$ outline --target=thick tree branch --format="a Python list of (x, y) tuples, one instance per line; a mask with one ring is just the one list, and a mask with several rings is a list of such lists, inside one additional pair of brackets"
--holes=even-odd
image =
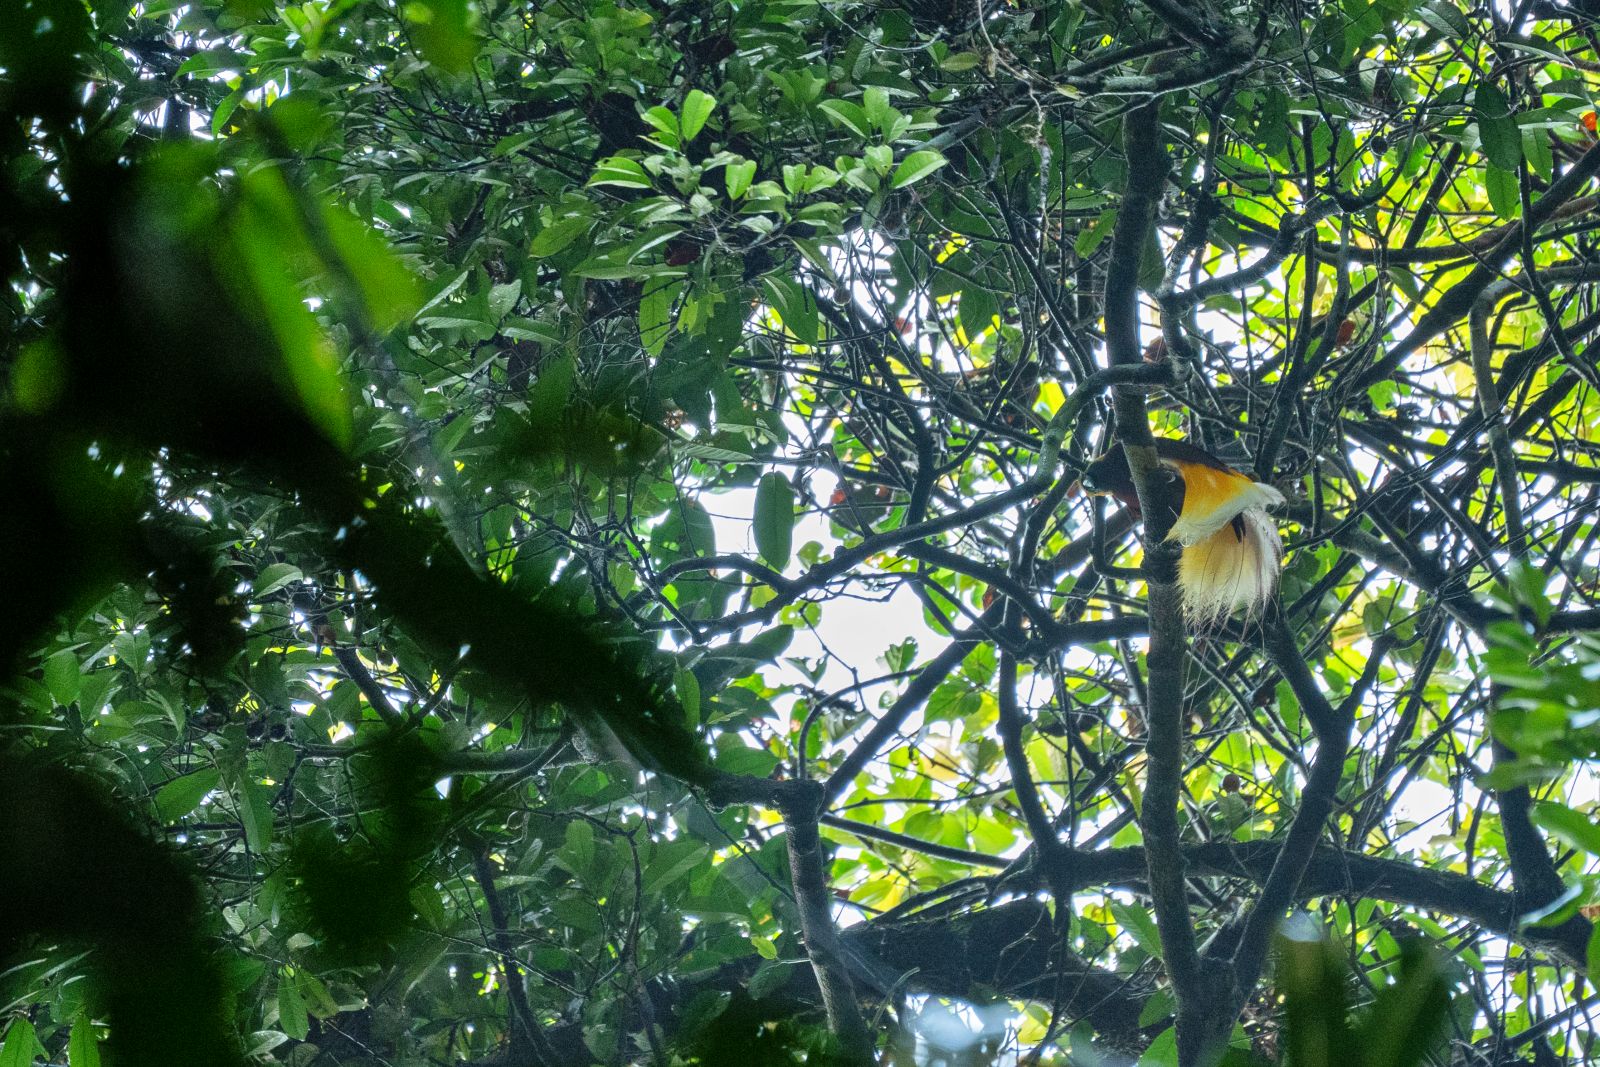
[[(1206, 980), (1202, 969), (1185, 888), (1178, 813), (1183, 771), (1184, 673), (1187, 645), (1176, 567), (1181, 548), (1165, 539), (1177, 511), (1171, 504), (1172, 480), (1158, 463), (1142, 392), (1119, 387), (1115, 394), (1117, 432), (1128, 460), (1144, 517), (1145, 575), (1149, 591), (1150, 643), (1147, 658), (1147, 778), (1141, 813), (1151, 894), (1166, 968), (1176, 997), (1179, 1064), (1184, 1067), (1200, 1062), (1209, 1033)], [(1139, 272), (1170, 163), (1161, 141), (1160, 100), (1130, 111), (1122, 132), (1129, 179), (1112, 238), (1111, 260), (1106, 276), (1105, 321), (1108, 356), (1113, 367), (1130, 366), (1143, 361), (1139, 340)]]
[[(1524, 927), (1518, 922), (1523, 912), (1516, 895), (1449, 870), (1429, 868), (1403, 860), (1371, 856), (1318, 844), (1306, 866), (1294, 899), (1300, 901), (1331, 896), (1353, 899), (1369, 898), (1465, 919), (1493, 933), (1551, 954), (1568, 966), (1584, 968), (1589, 924), (1548, 928)], [(1186, 846), (1182, 856), (1195, 876), (1241, 879), (1264, 886), (1281, 856), (1283, 841), (1266, 840), (1245, 843), (1219, 842)], [(1144, 847), (1074, 852), (1070, 859), (1071, 883), (1077, 891), (1101, 885), (1139, 889), (1147, 873)]]
[(813, 782), (785, 782), (776, 799), (787, 829), (786, 841), (796, 905), (800, 918), (802, 937), (819, 986), (831, 1033), (838, 1041), (843, 1062), (865, 1064), (872, 1062), (874, 1041), (859, 1006), (844, 949), (832, 915), (832, 897), (818, 826), (824, 796), (822, 788)]
[(405, 720), (403, 715), (393, 706), (385, 692), (362, 661), (356, 648), (336, 644), (331, 650), (346, 676), (354, 683), (383, 722), (392, 727), (402, 725)]

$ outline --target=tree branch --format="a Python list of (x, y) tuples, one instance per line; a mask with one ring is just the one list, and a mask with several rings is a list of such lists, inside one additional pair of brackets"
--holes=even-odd
[(787, 827), (786, 842), (795, 899), (800, 918), (802, 937), (819, 986), (831, 1033), (839, 1041), (844, 1062), (866, 1064), (871, 1062), (875, 1044), (857, 1002), (849, 967), (832, 914), (832, 897), (817, 824), (825, 794), (817, 783), (793, 781), (783, 783), (777, 794), (778, 806)]
[[(1150, 642), (1147, 658), (1147, 781), (1141, 812), (1151, 895), (1165, 963), (1176, 1000), (1179, 1067), (1199, 1063), (1209, 1034), (1206, 980), (1201, 966), (1185, 888), (1178, 811), (1183, 772), (1184, 670), (1187, 648), (1177, 570), (1181, 547), (1165, 539), (1177, 511), (1172, 505), (1172, 479), (1158, 462), (1142, 392), (1119, 387), (1115, 394), (1117, 430), (1132, 473), (1144, 519), (1145, 575), (1149, 592)], [(1106, 277), (1105, 319), (1108, 356), (1113, 366), (1129, 366), (1143, 361), (1139, 344), (1138, 283), (1140, 267), (1170, 163), (1161, 141), (1159, 99), (1129, 112), (1122, 131), (1129, 179), (1112, 238), (1111, 260)]]

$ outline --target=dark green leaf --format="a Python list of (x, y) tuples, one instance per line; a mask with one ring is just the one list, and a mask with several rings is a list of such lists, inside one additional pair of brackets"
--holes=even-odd
[(592, 221), (585, 215), (570, 215), (552, 222), (536, 236), (530, 246), (530, 254), (536, 257), (548, 257), (561, 252), (586, 233), (592, 225)]
[(233, 791), (249, 847), (257, 852), (263, 852), (271, 843), (275, 819), (272, 804), (273, 794), (272, 789), (253, 779), (247, 778), (240, 781)]
[(1519, 217), (1521, 208), (1518, 176), (1514, 173), (1502, 170), (1492, 165), (1486, 168), (1486, 189), (1490, 204), (1499, 217), (1509, 220)]
[(70, 705), (78, 699), (82, 683), (79, 660), (75, 652), (64, 650), (54, 654), (45, 662), (44, 669), (45, 684), (56, 705)]
[(256, 578), (252, 591), (253, 596), (258, 599), (266, 598), (291, 584), (303, 580), (303, 575), (299, 568), (293, 564), (280, 562), (268, 565)]
[(794, 518), (794, 491), (788, 480), (780, 474), (770, 473), (762, 477), (757, 488), (754, 513), (754, 536), (759, 553), (768, 564), (780, 571), (786, 567), (790, 559)]
[(206, 769), (177, 778), (163, 785), (157, 792), (154, 800), (158, 815), (164, 823), (172, 823), (192, 812), (210, 792), (216, 788), (220, 779), (220, 773), (215, 769)]
[(436, 67), (453, 74), (466, 71), (478, 53), (481, 44), (476, 31), (476, 8), (467, 0), (409, 0), (404, 9), (413, 34), (425, 58)]
[(1492, 165), (1506, 172), (1516, 172), (1522, 163), (1521, 134), (1504, 94), (1492, 85), (1480, 84), (1475, 91), (1474, 111), (1484, 154)]

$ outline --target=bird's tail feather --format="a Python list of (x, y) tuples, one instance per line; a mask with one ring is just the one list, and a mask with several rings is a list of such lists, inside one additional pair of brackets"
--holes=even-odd
[(1283, 552), (1282, 543), (1271, 516), (1254, 507), (1239, 514), (1239, 524), (1229, 523), (1208, 537), (1184, 549), (1180, 563), (1180, 578), (1186, 617), (1191, 624), (1200, 625), (1218, 621), (1237, 609), (1249, 616), (1257, 615), (1274, 596)]

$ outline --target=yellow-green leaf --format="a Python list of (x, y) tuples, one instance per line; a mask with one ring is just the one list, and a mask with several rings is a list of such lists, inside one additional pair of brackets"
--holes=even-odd
[(649, 188), (651, 184), (649, 177), (641, 165), (634, 160), (621, 156), (611, 156), (599, 162), (588, 184), (591, 186), (608, 185), (630, 188)]
[(13, 1020), (6, 1031), (3, 1045), (0, 1045), (0, 1067), (32, 1067), (36, 1051), (43, 1052), (39, 1047), (33, 1022), (20, 1017)]
[(682, 137), (685, 143), (693, 140), (703, 127), (716, 105), (716, 98), (698, 89), (693, 89), (688, 93), (683, 105), (680, 125)]
[(92, 1021), (84, 1014), (80, 1013), (74, 1021), (69, 1039), (68, 1050), (68, 1059), (70, 1067), (100, 1067), (101, 1061), (98, 1039)]
[(748, 189), (756, 172), (756, 162), (748, 160), (742, 160), (738, 162), (728, 164), (725, 169), (725, 179), (727, 191), (730, 199), (738, 199), (743, 196)]
[(903, 188), (927, 176), (947, 163), (946, 158), (937, 151), (923, 150), (909, 154), (896, 169), (890, 183), (892, 188)]

